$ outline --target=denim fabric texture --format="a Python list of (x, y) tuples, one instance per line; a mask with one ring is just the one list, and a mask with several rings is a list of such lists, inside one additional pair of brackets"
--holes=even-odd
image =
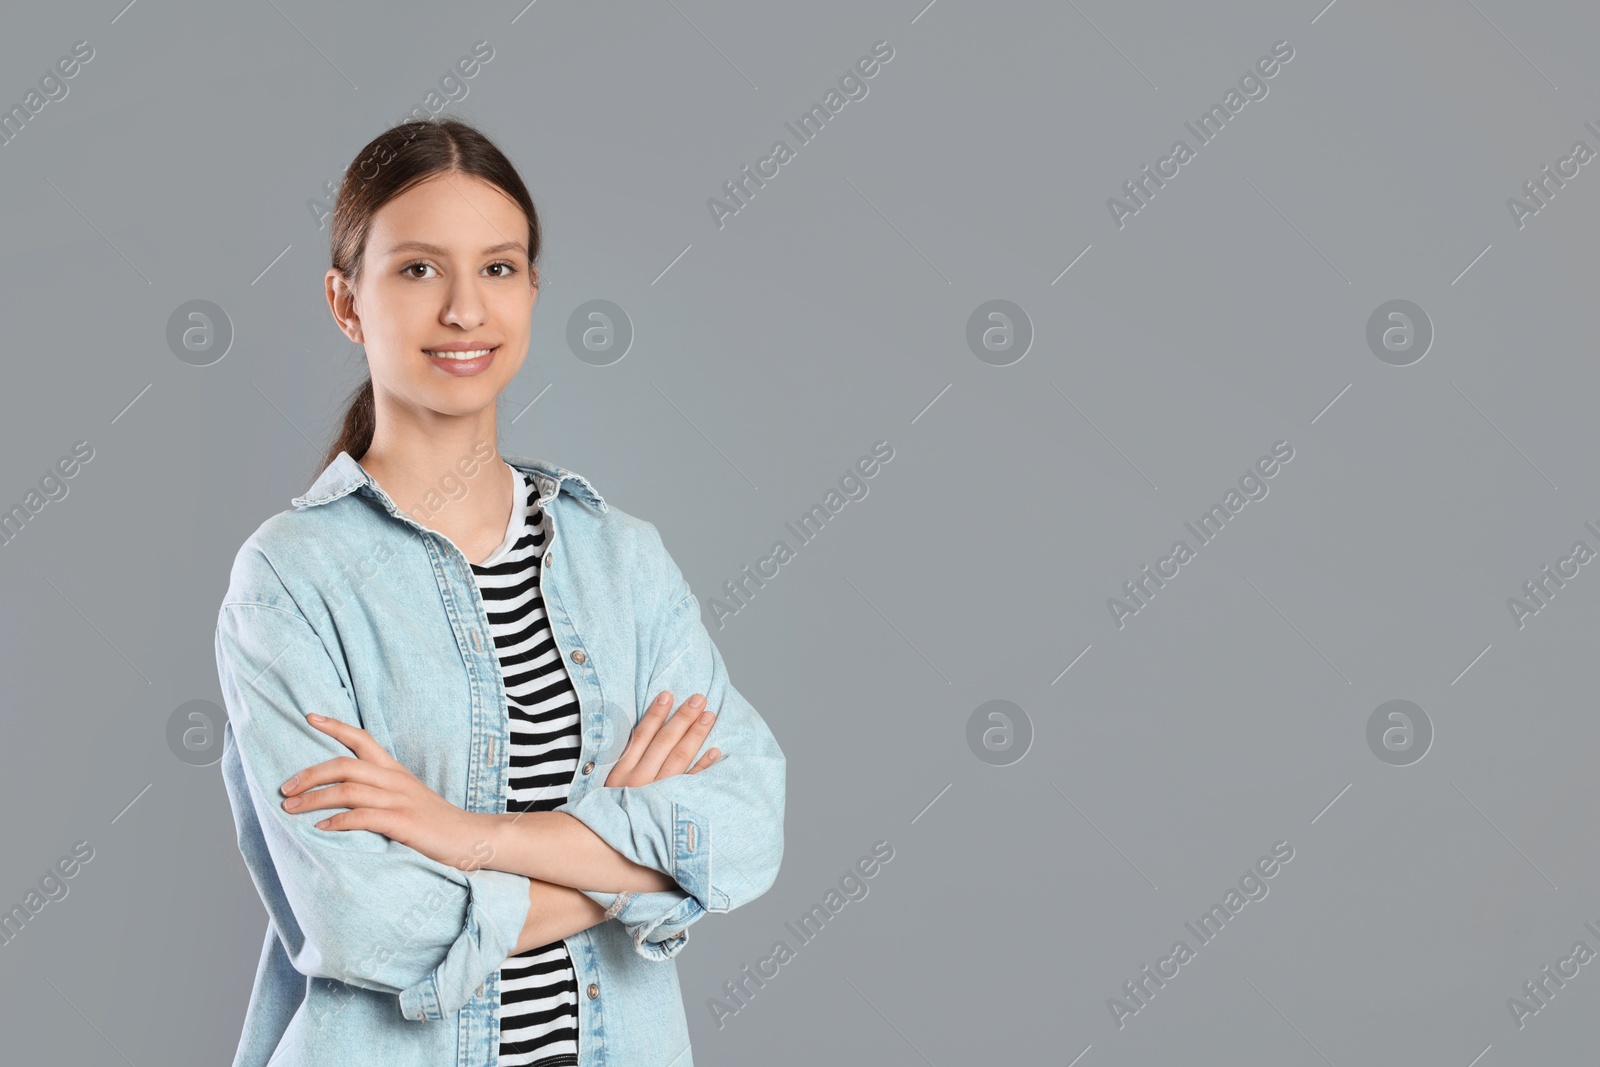
[[(285, 813), (279, 786), (293, 773), (351, 751), (304, 719), (312, 711), (360, 726), (432, 789), (467, 812), (503, 811), (509, 734), (505, 692), (485, 610), (466, 556), (447, 538), (403, 513), (354, 458), (342, 451), (292, 507), (265, 520), (237, 552), (216, 625), (215, 653), (227, 714), (221, 767), (241, 854), (270, 918), (233, 1067), (382, 1064), (386, 1067), (493, 1067), (497, 1058), (497, 969), (515, 947), (529, 907), (529, 878), (486, 868), (486, 855), (442, 864), (372, 831), (316, 829), (334, 809)], [(609, 506), (581, 475), (534, 459), (505, 456), (537, 486), (551, 536), (541, 582), (551, 630), (579, 698), (582, 750), (565, 810), (629, 859), (672, 876), (675, 889), (637, 894), (584, 891), (608, 910), (605, 921), (565, 939), (578, 977), (580, 1058), (585, 1067), (693, 1067), (675, 960), (696, 921), (752, 901), (774, 884), (783, 852), (786, 760), (768, 725), (732, 684), (694, 596), (654, 525)], [(601, 786), (649, 703), (661, 689), (673, 692), (675, 706), (698, 691), (718, 717), (704, 745), (724, 753), (710, 768), (638, 787)]]

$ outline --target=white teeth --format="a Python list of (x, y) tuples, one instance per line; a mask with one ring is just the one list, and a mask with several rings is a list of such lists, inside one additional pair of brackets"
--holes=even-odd
[(424, 350), (430, 356), (455, 360), (469, 360), (482, 357), (493, 351), (492, 347), (478, 350), (441, 352), (440, 351)]

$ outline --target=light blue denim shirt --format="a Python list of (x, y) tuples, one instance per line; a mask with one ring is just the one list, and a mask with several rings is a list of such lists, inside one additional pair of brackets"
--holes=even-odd
[[(467, 559), (449, 539), (403, 513), (349, 453), (341, 453), (293, 505), (263, 522), (238, 551), (219, 615), (214, 649), (228, 715), (221, 766), (241, 853), (270, 918), (234, 1066), (493, 1067), (498, 1056), (498, 968), (516, 946), (529, 906), (529, 878), (492, 869), (492, 856), (442, 864), (373, 831), (316, 829), (332, 809), (285, 813), (279, 785), (298, 770), (351, 751), (303, 718), (313, 711), (358, 725), (438, 794), (468, 812), (504, 811), (509, 731), (505, 692), (486, 612)], [(550, 538), (541, 588), (553, 635), (579, 698), (582, 750), (563, 811), (575, 816), (626, 858), (672, 876), (676, 889), (636, 894), (584, 891), (607, 909), (607, 920), (565, 939), (577, 975), (580, 1061), (586, 1067), (693, 1067), (675, 957), (687, 943), (688, 927), (708, 912), (726, 912), (759, 896), (775, 882), (783, 850), (786, 760), (767, 724), (733, 685), (701, 618), (700, 606), (653, 525), (610, 506), (576, 473), (525, 457), (506, 457), (538, 486)], [(680, 703), (700, 691), (717, 717), (706, 742), (724, 753), (710, 768), (638, 787), (602, 786), (651, 699), (664, 688)]]

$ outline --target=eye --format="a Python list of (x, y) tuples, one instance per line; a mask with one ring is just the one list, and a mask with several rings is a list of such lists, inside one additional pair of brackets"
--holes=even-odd
[[(519, 271), (516, 265), (508, 261), (497, 261), (484, 269), (491, 270), (501, 267), (501, 272), (491, 276), (498, 278), (508, 278)], [(429, 270), (433, 269), (431, 264), (421, 261), (416, 261), (401, 268), (402, 274), (418, 268)], [(408, 274), (409, 277), (420, 280), (427, 275)]]

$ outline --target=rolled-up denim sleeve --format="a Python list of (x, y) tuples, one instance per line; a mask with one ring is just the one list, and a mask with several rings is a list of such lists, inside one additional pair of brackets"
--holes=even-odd
[(680, 890), (635, 894), (589, 894), (628, 927), (640, 953), (664, 959), (683, 947), (688, 926), (707, 913), (723, 913), (761, 896), (775, 881), (782, 858), (786, 770), (785, 756), (765, 721), (730, 681), (723, 661), (702, 620), (700, 606), (653, 524), (645, 523), (647, 548), (640, 570), (650, 577), (644, 607), (650, 632), (635, 694), (637, 723), (655, 693), (669, 689), (680, 703), (694, 693), (704, 693), (707, 706), (717, 717), (700, 751), (716, 746), (723, 753), (714, 764), (694, 774), (680, 774), (643, 786), (597, 787), (556, 809), (573, 815), (629, 860), (673, 876)]
[(224, 602), (219, 612), (215, 644), (218, 672), (227, 711), (222, 770), (244, 861), (294, 967), (301, 972), (396, 996), (404, 1019), (437, 1021), (468, 1003), (477, 987), (514, 951), (529, 908), (529, 878), (485, 868), (468, 856), (457, 866), (445, 865), (371, 830), (320, 830), (313, 825), (334, 812), (330, 808), (290, 814), (281, 807), (280, 784), (299, 770), (352, 751), (305, 720), (310, 711), (361, 726), (357, 706), (323, 640), (287, 597), (265, 594), (262, 602)]
[(623, 924), (628, 931), (638, 953), (648, 959), (659, 961), (672, 958), (684, 947), (688, 938), (688, 927), (707, 913), (700, 903), (681, 890), (675, 889), (640, 893), (628, 892), (614, 893), (584, 890), (585, 894), (605, 908), (605, 919), (614, 919)]

